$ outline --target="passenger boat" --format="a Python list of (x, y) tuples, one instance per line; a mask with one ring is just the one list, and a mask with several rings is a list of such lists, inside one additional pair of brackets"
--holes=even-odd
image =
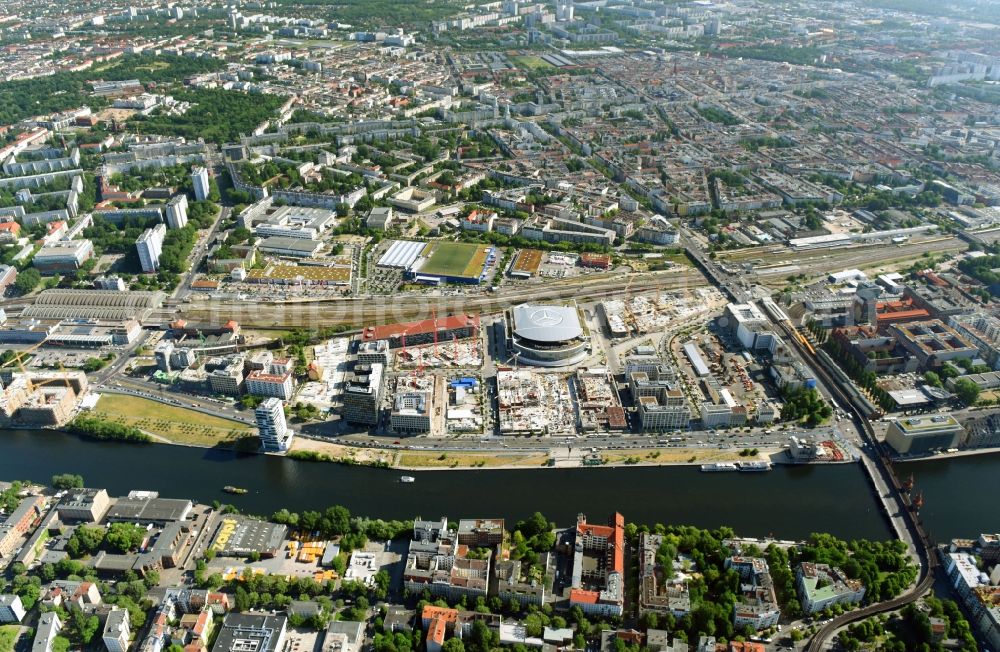
[(730, 472), (739, 470), (736, 464), (730, 463), (712, 463), (708, 464), (704, 464), (700, 467), (702, 472)]
[(767, 461), (753, 461), (749, 462), (741, 462), (737, 464), (739, 471), (744, 472), (763, 472), (770, 471), (772, 467), (771, 463)]

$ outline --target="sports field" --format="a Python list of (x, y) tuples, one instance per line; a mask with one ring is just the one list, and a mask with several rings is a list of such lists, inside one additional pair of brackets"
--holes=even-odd
[(489, 246), (470, 243), (438, 242), (430, 244), (423, 254), (427, 258), (415, 273), (445, 277), (468, 278), (478, 278), (482, 271), (488, 256)]

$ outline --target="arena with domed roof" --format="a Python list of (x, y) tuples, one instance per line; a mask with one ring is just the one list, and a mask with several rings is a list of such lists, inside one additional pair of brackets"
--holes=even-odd
[(573, 305), (522, 304), (509, 309), (507, 316), (507, 327), (509, 346), (518, 362), (529, 365), (548, 367), (568, 366), (583, 361), (589, 354), (589, 338), (583, 324), (577, 307)]

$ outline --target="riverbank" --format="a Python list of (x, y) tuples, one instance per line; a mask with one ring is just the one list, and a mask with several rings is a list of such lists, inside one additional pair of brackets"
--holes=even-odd
[(985, 455), (991, 455), (1000, 453), (1000, 447), (994, 447), (990, 448), (985, 448), (965, 449), (938, 454), (929, 454), (917, 456), (892, 456), (893, 463), (903, 464), (918, 463), (933, 461), (938, 461), (956, 458)]

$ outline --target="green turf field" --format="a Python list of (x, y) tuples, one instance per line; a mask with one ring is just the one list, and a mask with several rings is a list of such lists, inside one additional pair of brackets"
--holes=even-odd
[(554, 68), (554, 66), (541, 58), (537, 56), (529, 55), (524, 56), (519, 56), (511, 57), (512, 62), (520, 68), (524, 70), (532, 70), (550, 68)]
[(440, 242), (434, 244), (428, 258), (416, 273), (422, 274), (459, 277), (478, 277), (481, 271), (486, 258), (487, 245), (467, 243)]

